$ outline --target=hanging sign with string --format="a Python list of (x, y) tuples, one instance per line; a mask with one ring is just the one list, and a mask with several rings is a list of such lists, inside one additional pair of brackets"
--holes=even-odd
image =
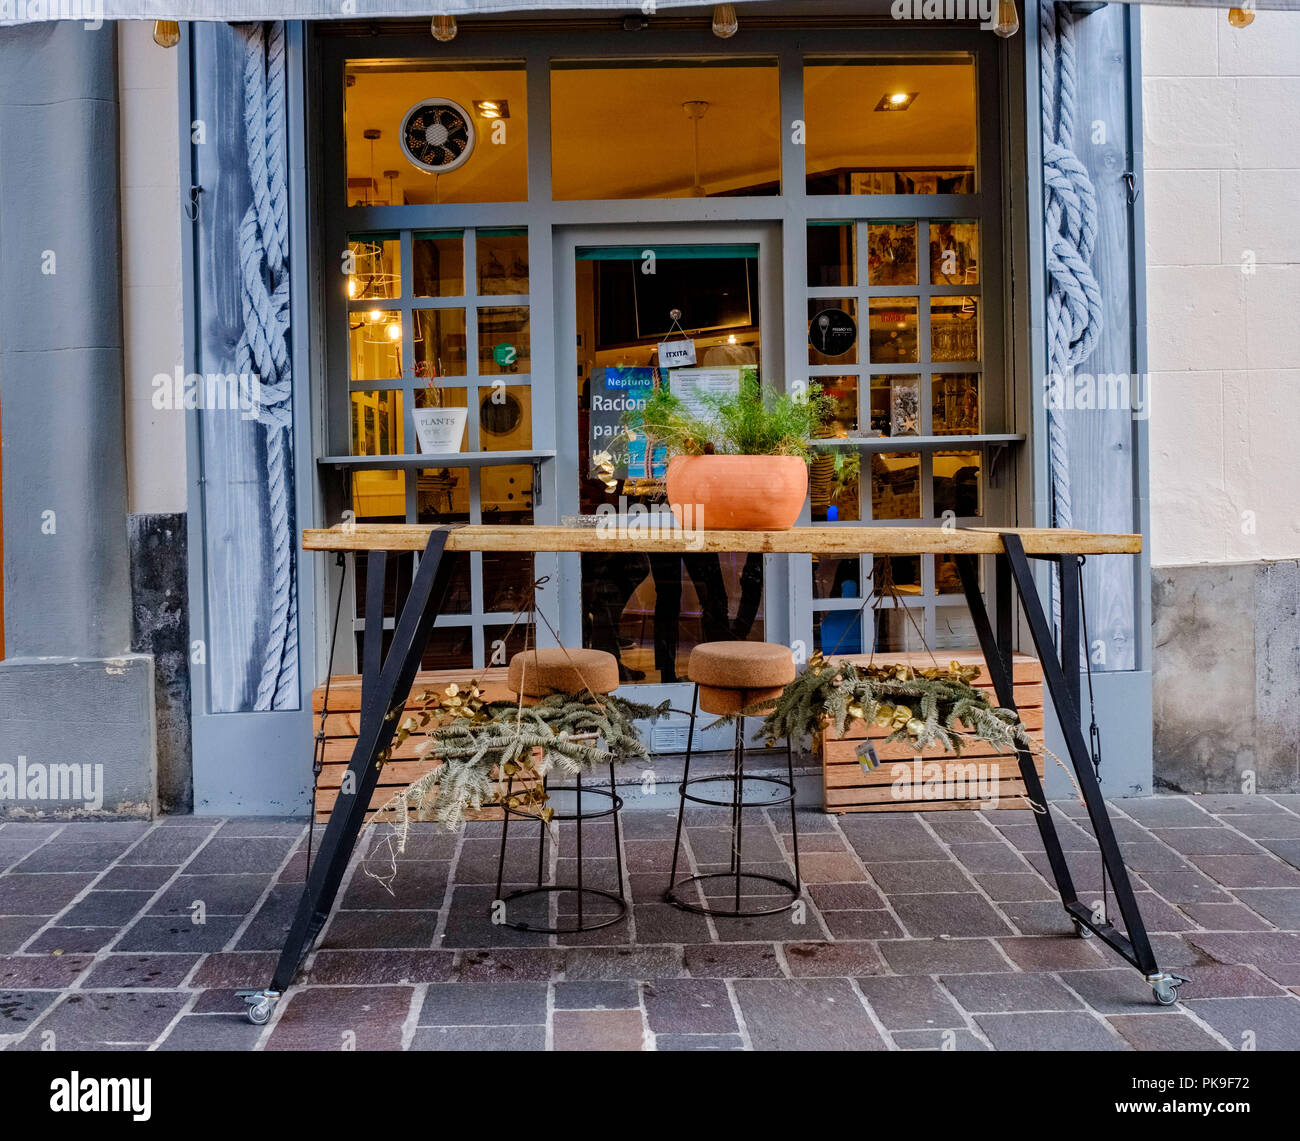
[[(694, 341), (687, 336), (681, 325), (682, 310), (673, 308), (670, 313), (672, 324), (664, 340), (658, 347), (658, 362), (661, 369), (688, 367), (696, 364), (696, 347)], [(680, 334), (680, 339), (672, 340), (674, 333)]]

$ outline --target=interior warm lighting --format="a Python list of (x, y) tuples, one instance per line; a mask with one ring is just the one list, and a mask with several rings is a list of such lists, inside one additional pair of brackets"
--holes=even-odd
[(434, 15), (431, 22), (431, 35), (439, 42), (445, 43), (453, 41), (459, 31), (455, 17), (451, 15)]
[(1019, 29), (1020, 23), (1015, 0), (999, 0), (996, 21), (993, 28), (995, 34), (1003, 38), (1011, 38)]
[(389, 340), (396, 341), (401, 340), (401, 326), (396, 322), (390, 322), (385, 329)]
[(173, 48), (179, 43), (180, 37), (179, 23), (174, 21), (164, 21), (160, 20), (154, 22), (153, 38), (155, 43), (164, 48)]
[(383, 315), (381, 311), (377, 309), (374, 309), (368, 312), (368, 320), (372, 323), (377, 323), (382, 319)]
[(730, 334), (727, 339), (729, 344), (733, 345), (737, 343), (737, 338), (735, 334)]
[(1230, 25), (1235, 28), (1243, 28), (1249, 25), (1254, 21), (1255, 15), (1253, 10), (1234, 7), (1229, 9), (1228, 14), (1228, 21)]
[(477, 114), (481, 117), (487, 119), (506, 119), (510, 117), (508, 100), (476, 100), (472, 102)]
[(894, 92), (883, 94), (875, 107), (874, 111), (904, 111), (908, 110), (919, 93), (915, 92)]
[(739, 26), (737, 13), (733, 4), (726, 3), (716, 5), (713, 10), (712, 21), (712, 30), (714, 35), (722, 39), (728, 39), (736, 34)]
[(355, 299), (357, 291), (357, 285), (355, 276), (349, 275), (348, 279), (347, 288), (348, 294), (350, 299)]

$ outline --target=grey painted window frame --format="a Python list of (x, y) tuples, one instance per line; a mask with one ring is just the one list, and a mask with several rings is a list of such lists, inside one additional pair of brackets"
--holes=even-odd
[[(985, 416), (1000, 415), (1006, 431), (1014, 431), (1016, 376), (1006, 366), (1016, 323), (1002, 248), (1006, 143), (1003, 122), (1007, 45), (989, 35), (957, 28), (813, 28), (788, 31), (759, 29), (746, 35), (742, 56), (776, 61), (780, 70), (783, 191), (780, 197), (710, 199), (551, 201), (549, 88), (552, 59), (640, 60), (669, 57), (717, 57), (723, 50), (707, 32), (657, 31), (653, 39), (600, 32), (532, 33), (493, 52), (469, 38), (434, 48), (428, 38), (393, 34), (380, 40), (333, 34), (314, 39), (321, 82), (319, 147), (335, 158), (317, 167), (324, 185), (320, 259), (327, 282), (348, 234), (527, 225), (529, 235), (533, 376), (554, 359), (557, 376), (563, 376), (565, 354), (554, 344), (558, 306), (548, 285), (557, 281), (558, 245), (569, 228), (719, 224), (771, 223), (780, 225), (786, 377), (809, 377), (803, 319), (810, 291), (805, 280), (807, 220), (979, 218), (984, 348), (978, 369), (985, 379)], [(465, 205), (348, 207), (344, 206), (342, 92), (345, 60), (378, 56), (446, 61), (524, 60), (528, 90), (528, 202)], [(803, 67), (808, 57), (841, 58), (877, 54), (883, 50), (903, 53), (974, 52), (978, 81), (979, 189), (972, 195), (807, 195), (803, 147), (794, 141), (788, 125), (803, 117)], [(787, 615), (768, 605), (769, 637), (812, 638), (811, 561), (806, 555), (768, 561), (768, 598), (790, 598)], [(557, 595), (576, 595), (577, 559), (564, 556), (537, 556), (536, 574), (550, 574), (562, 590), (538, 602), (566, 641), (578, 636), (578, 616)], [(557, 522), (566, 501), (567, 466), (559, 460), (542, 465), (542, 497), (534, 516), (538, 523)], [(989, 450), (983, 451), (985, 518), (1015, 518), (1017, 497), (1013, 477), (1002, 492), (988, 486)], [(564, 438), (553, 407), (534, 401), (533, 448), (556, 451)], [(336, 392), (319, 392), (333, 445), (347, 438)], [(338, 358), (338, 292), (326, 288), (323, 312), (334, 354)], [(928, 638), (933, 636), (935, 609), (950, 600), (925, 596)], [(355, 656), (351, 639), (336, 649), (336, 674)], [(991, 400), (989, 377), (1004, 376), (997, 397)], [(1003, 466), (1014, 472), (1014, 455)]]

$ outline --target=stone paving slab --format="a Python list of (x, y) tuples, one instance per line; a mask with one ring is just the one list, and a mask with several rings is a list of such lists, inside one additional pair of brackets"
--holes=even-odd
[[(305, 822), (289, 819), (169, 818), (158, 822), (0, 824), (0, 1049), (641, 1050), (1300, 1049), (1300, 796), (1160, 797), (1114, 803), (1116, 829), (1158, 960), (1189, 978), (1174, 1009), (1157, 1007), (1143, 978), (1098, 940), (1078, 940), (1056, 896), (1032, 813), (1021, 810), (832, 816), (800, 808), (800, 865), (806, 887), (797, 910), (740, 920), (681, 912), (664, 901), (676, 827), (675, 812), (626, 813), (621, 841), (629, 919), (597, 933), (563, 936), (517, 932), (492, 921), (500, 825), (479, 821), (458, 834), (417, 825), (393, 871), (384, 829), (366, 838), (340, 889), (339, 906), (267, 1027), (248, 1024), (233, 990), (266, 985), (306, 872)], [(1097, 854), (1080, 806), (1060, 801), (1052, 810), (1085, 904), (1101, 899)], [(792, 875), (789, 814), (772, 810), (747, 819), (746, 860), (772, 876)], [(690, 815), (679, 876), (725, 868), (730, 851), (725, 812)], [(584, 839), (585, 874), (615, 880), (613, 829), (599, 828)], [(568, 827), (544, 851), (545, 871), (574, 875), (576, 838)], [(536, 875), (536, 834), (511, 832), (510, 876)], [(571, 895), (508, 904), (570, 919)], [(729, 899), (730, 881), (711, 880), (691, 898)], [(746, 894), (754, 907), (780, 897)]]

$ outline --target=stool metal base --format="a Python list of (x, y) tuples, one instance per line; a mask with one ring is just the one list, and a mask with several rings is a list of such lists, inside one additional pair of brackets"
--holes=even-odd
[(597, 921), (583, 921), (580, 908), (578, 923), (573, 926), (536, 926), (525, 922), (504, 920), (501, 925), (520, 931), (551, 934), (576, 934), (598, 930), (621, 921), (626, 917), (627, 908), (625, 899), (608, 890), (567, 885), (545, 885), (537, 887), (519, 889), (501, 898), (507, 905), (510, 901), (538, 894), (570, 892), (578, 893), (580, 898), (587, 896), (603, 897), (614, 902), (618, 906), (615, 914)]
[[(575, 823), (577, 884), (543, 884), (547, 824), (538, 814), (508, 807), (508, 802), (513, 789), (513, 778), (508, 778), (505, 802), (501, 806), (503, 818), (496, 887), (496, 899), (505, 904), (530, 896), (571, 892), (577, 895), (576, 923), (570, 926), (544, 926), (508, 918), (509, 909), (499, 925), (526, 932), (552, 934), (575, 934), (598, 930), (612, 925), (626, 918), (627, 906), (624, 891), (619, 813), (623, 806), (623, 799), (618, 795), (613, 763), (609, 767), (609, 790), (583, 786), (580, 773), (575, 776), (573, 785), (550, 787), (543, 779), (543, 787), (549, 794), (573, 792), (576, 796), (575, 812), (553, 814), (550, 820)], [(582, 853), (582, 830), (585, 822), (606, 817), (613, 817), (618, 893), (585, 886)], [(517, 889), (506, 895), (502, 895), (510, 818), (538, 821), (537, 886)], [(616, 914), (587, 919), (583, 900), (589, 897), (606, 898), (617, 905)], [(610, 807), (596, 811), (583, 811), (583, 797), (595, 795), (609, 802)]]
[[(680, 909), (712, 917), (743, 918), (777, 914), (792, 909), (801, 896), (792, 748), (787, 739), (787, 779), (744, 774), (743, 717), (737, 717), (733, 757), (733, 774), (690, 777), (694, 727), (698, 709), (699, 683), (694, 688), (683, 777), (679, 786), (680, 804), (669, 884), (663, 898)], [(677, 869), (681, 850), (687, 802), (731, 809), (731, 827), (732, 843), (730, 868), (726, 871), (700, 873), (678, 880)], [(794, 879), (742, 871), (743, 812), (750, 809), (785, 806), (790, 807)], [(725, 901), (713, 902), (705, 895), (703, 904), (687, 901), (680, 893), (683, 888), (711, 880), (728, 880), (734, 884), (729, 907)], [(745, 881), (774, 885), (791, 898), (779, 905), (759, 908), (744, 907), (742, 887)], [(698, 795), (690, 791), (693, 786), (728, 781), (733, 785), (730, 800)], [(753, 785), (774, 786), (780, 793), (764, 800), (746, 799), (746, 783)]]
[[(725, 871), (699, 874), (677, 881), (665, 892), (665, 899), (680, 909), (707, 916), (740, 918), (762, 916), (781, 913), (792, 909), (802, 893), (800, 889), (788, 879), (757, 873)], [(735, 908), (728, 908), (720, 904), (699, 905), (682, 899), (678, 894), (681, 889), (711, 879), (723, 879), (735, 882), (747, 880), (763, 881), (777, 886), (790, 895), (790, 899), (784, 903), (759, 910), (740, 910), (738, 901)]]

